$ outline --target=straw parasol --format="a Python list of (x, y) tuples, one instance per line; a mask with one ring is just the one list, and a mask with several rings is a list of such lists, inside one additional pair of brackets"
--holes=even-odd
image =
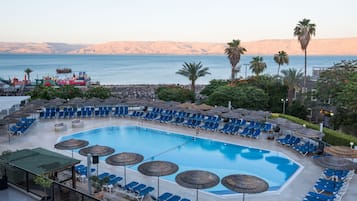
[(53, 146), (57, 149), (64, 150), (71, 150), (72, 152), (72, 159), (73, 157), (73, 151), (74, 149), (78, 149), (86, 146), (90, 143), (89, 142), (85, 140), (75, 139), (70, 139), (58, 143)]
[(302, 137), (313, 138), (321, 138), (325, 135), (321, 132), (316, 130), (303, 127), (300, 128), (296, 130), (295, 130), (294, 134)]
[(322, 157), (319, 157), (314, 159), (315, 163), (322, 167), (327, 168), (329, 168), (337, 170), (350, 170), (355, 168), (356, 166), (356, 164), (351, 161), (347, 159), (337, 157), (333, 156), (326, 156)]
[(354, 150), (349, 147), (345, 146), (333, 146), (327, 147), (327, 145), (324, 149), (324, 153), (325, 152), (334, 156), (348, 158), (357, 158), (357, 150)]
[(83, 155), (84, 156), (88, 156), (86, 155), (91, 154), (93, 156), (106, 156), (111, 154), (114, 153), (115, 150), (112, 148), (107, 146), (95, 145), (93, 146), (91, 146), (80, 149), (79, 154)]
[[(91, 146), (83, 148), (79, 150), (79, 154), (83, 155), (84, 156), (88, 156), (88, 154), (92, 155), (93, 156), (99, 156), (97, 157), (105, 156), (109, 155), (115, 152), (116, 151), (112, 148), (107, 146), (95, 145), (93, 146)], [(97, 176), (98, 174), (98, 162), (97, 164)]]
[(124, 166), (124, 185), (126, 185), (126, 166), (129, 165), (133, 165), (142, 162), (144, 158), (141, 154), (127, 152), (123, 152), (121, 153), (115, 154), (110, 156), (105, 160), (107, 164), (109, 164), (115, 166)]
[(243, 193), (243, 201), (245, 200), (245, 193), (260, 193), (265, 191), (269, 188), (269, 184), (264, 180), (255, 176), (250, 175), (236, 174), (234, 175), (230, 175), (223, 178), (221, 182), (225, 187), (231, 190), (239, 193)]
[(178, 184), (182, 186), (187, 188), (196, 189), (196, 201), (198, 201), (198, 189), (203, 189), (210, 188), (217, 185), (220, 181), (219, 177), (215, 174), (207, 171), (199, 170), (190, 170), (188, 171), (182, 172), (177, 175), (175, 179)]
[(168, 175), (173, 174), (178, 171), (178, 166), (174, 163), (167, 161), (149, 161), (151, 162), (146, 162), (140, 165), (139, 164), (138, 171), (141, 173), (147, 176), (156, 176), (158, 177), (157, 184), (158, 191), (157, 192), (157, 199), (159, 195), (159, 177)]

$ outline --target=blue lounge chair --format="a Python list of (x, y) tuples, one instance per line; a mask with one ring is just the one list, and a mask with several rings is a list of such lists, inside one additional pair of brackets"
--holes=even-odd
[(135, 181), (133, 181), (129, 183), (124, 186), (123, 189), (127, 191), (131, 191), (134, 187), (138, 185), (139, 183)]
[(140, 184), (138, 185), (131, 189), (133, 190), (130, 191), (137, 193), (144, 189), (145, 187), (146, 189), (146, 185), (144, 184)]
[(141, 199), (143, 198), (148, 194), (154, 190), (154, 188), (150, 186), (147, 186), (147, 187), (137, 192), (137, 198)]
[(188, 198), (184, 198), (179, 201), (190, 201), (192, 200), (186, 199)]
[(168, 192), (166, 192), (162, 194), (158, 197), (157, 201), (165, 201), (171, 197), (173, 196), (173, 194)]
[(123, 178), (119, 176), (118, 176), (116, 177), (115, 177), (109, 180), (108, 185), (113, 185), (113, 186), (122, 180)]
[(102, 174), (98, 175), (98, 179), (102, 180), (103, 179), (106, 177), (109, 177), (110, 174), (107, 172), (103, 172), (105, 173), (100, 173)]
[(175, 195), (170, 198), (165, 201), (178, 201), (182, 198), (180, 196), (176, 195)]

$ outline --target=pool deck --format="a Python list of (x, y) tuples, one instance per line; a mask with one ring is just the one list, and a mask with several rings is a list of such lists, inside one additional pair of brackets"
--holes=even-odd
[[(0, 152), (7, 150), (14, 150), (28, 148), (42, 147), (71, 157), (70, 151), (63, 151), (54, 149), (54, 145), (58, 140), (62, 136), (86, 130), (107, 126), (134, 125), (184, 134), (193, 136), (197, 135), (195, 129), (169, 124), (165, 124), (156, 122), (125, 118), (92, 118), (90, 119), (83, 119), (84, 123), (84, 128), (71, 128), (71, 119), (38, 120), (23, 136), (13, 136), (10, 143), (5, 131), (1, 129), (0, 142)], [(272, 150), (281, 152), (288, 156), (296, 162), (303, 166), (302, 170), (293, 178), (288, 181), (279, 191), (256, 194), (246, 194), (246, 199), (250, 201), (302, 201), (308, 191), (312, 191), (313, 185), (321, 175), (323, 169), (314, 164), (311, 158), (304, 156), (289, 148), (280, 145), (273, 140), (269, 140), (265, 139), (264, 135), (258, 139), (252, 139), (223, 134), (216, 132), (211, 132), (200, 130), (199, 137), (212, 139), (224, 142), (259, 148)], [(181, 187), (175, 183), (164, 180), (160, 180), (160, 194), (167, 191), (195, 201), (196, 190)], [(230, 201), (243, 199), (241, 194), (222, 196), (213, 195), (204, 191), (199, 191), (199, 200), (212, 201), (225, 200)], [(137, 180), (138, 181), (156, 187), (157, 183), (157, 178), (144, 176), (137, 172), (127, 168), (127, 181)], [(342, 199), (344, 201), (353, 201), (357, 200), (357, 178), (355, 175), (350, 183), (349, 187)], [(111, 166), (101, 162), (99, 165), (99, 172), (107, 171), (119, 175), (123, 176), (123, 168)], [(54, 125), (61, 122), (67, 125), (67, 129), (63, 131), (55, 131)], [(75, 153), (74, 157), (81, 160), (83, 164), (86, 164), (86, 158), (80, 155)], [(152, 194), (156, 195), (157, 191)]]

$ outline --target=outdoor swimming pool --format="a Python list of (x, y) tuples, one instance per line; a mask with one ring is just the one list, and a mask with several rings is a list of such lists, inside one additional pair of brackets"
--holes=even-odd
[[(231, 174), (245, 174), (254, 175), (263, 179), (269, 183), (269, 190), (277, 190), (283, 186), (286, 181), (301, 167), (298, 164), (291, 160), (285, 155), (278, 152), (247, 147), (220, 142), (207, 139), (195, 138), (181, 134), (162, 131), (135, 126), (114, 126), (95, 129), (74, 134), (60, 138), (60, 142), (71, 138), (88, 140), (91, 146), (96, 144), (109, 146), (115, 149), (115, 153), (126, 152), (133, 152), (142, 154), (144, 157), (144, 161), (159, 160), (166, 160), (176, 163), (179, 167), (178, 173), (188, 170), (198, 169), (213, 172), (221, 178)], [(221, 185), (206, 190), (216, 194), (228, 194), (233, 193)], [(160, 177), (174, 182), (176, 174), (168, 176)], [(137, 170), (137, 165), (130, 168)], [(101, 158), (103, 161), (106, 157)]]

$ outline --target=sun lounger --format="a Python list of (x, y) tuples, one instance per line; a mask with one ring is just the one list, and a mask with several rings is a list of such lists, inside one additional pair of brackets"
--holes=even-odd
[(166, 200), (167, 201), (178, 201), (182, 198), (180, 196), (176, 195), (173, 196)]
[(141, 199), (141, 200), (148, 194), (154, 190), (154, 188), (150, 186), (147, 186), (147, 187), (143, 189), (138, 192), (137, 193), (136, 199), (137, 197), (137, 199)]
[(123, 190), (130, 191), (132, 191), (133, 188), (139, 184), (138, 182), (134, 181), (131, 182), (127, 184), (123, 187)]
[(192, 200), (186, 199), (188, 198), (184, 198), (179, 201), (190, 201)]
[(107, 172), (103, 172), (105, 173), (102, 173), (99, 175), (98, 176), (99, 179), (101, 180), (105, 178), (105, 177), (109, 177), (110, 174)]
[(158, 197), (157, 201), (165, 201), (171, 197), (173, 196), (173, 194), (168, 192), (166, 192), (162, 194)]
[(138, 185), (131, 189), (133, 190), (130, 191), (137, 193), (144, 189), (145, 187), (146, 189), (146, 185), (144, 184), (140, 184)]

